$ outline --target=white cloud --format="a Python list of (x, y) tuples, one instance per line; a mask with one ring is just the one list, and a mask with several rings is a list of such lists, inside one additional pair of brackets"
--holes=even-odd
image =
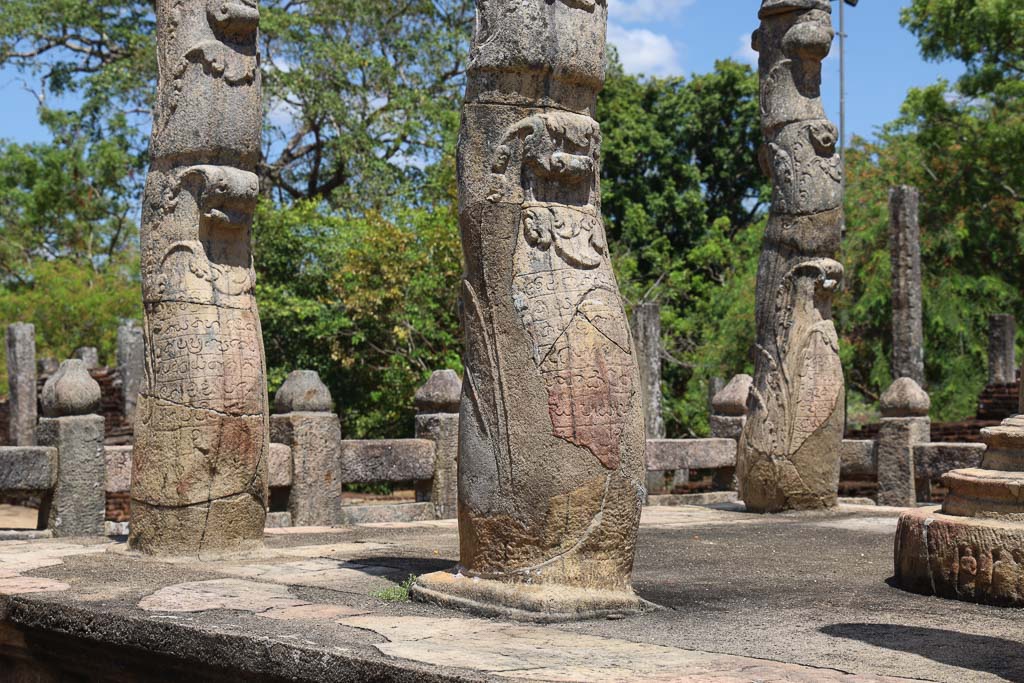
[(616, 47), (624, 67), (627, 72), (652, 76), (665, 76), (682, 74), (682, 68), (678, 51), (667, 36), (644, 29), (629, 29), (610, 22), (608, 26), (608, 41)]
[(732, 56), (739, 61), (749, 63), (756, 66), (758, 61), (758, 53), (752, 48), (752, 36), (749, 32), (739, 36), (739, 46)]
[(697, 0), (609, 0), (609, 16), (611, 21), (626, 24), (654, 21), (663, 21), (686, 7), (693, 5)]

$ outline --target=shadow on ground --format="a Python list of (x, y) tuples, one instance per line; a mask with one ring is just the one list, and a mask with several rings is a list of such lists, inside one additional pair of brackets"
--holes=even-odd
[(1014, 683), (1024, 683), (1024, 645), (1019, 642), (1001, 638), (971, 634), (950, 630), (888, 624), (868, 623), (844, 623), (824, 627), (818, 630), (829, 636), (857, 641), (895, 651), (916, 654), (941, 664), (994, 674)]
[(373, 557), (357, 558), (346, 560), (345, 565), (357, 570), (361, 567), (382, 567), (401, 572), (418, 575), (439, 571), (451, 569), (454, 564), (451, 560), (435, 558), (412, 557), (374, 556)]

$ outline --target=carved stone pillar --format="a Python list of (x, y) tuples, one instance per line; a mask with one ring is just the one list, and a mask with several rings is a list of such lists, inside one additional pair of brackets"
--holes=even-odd
[(459, 146), (459, 209), (465, 264), (462, 304), (466, 334), (458, 461), (460, 550), (459, 572), (422, 576), (412, 590), (416, 597), (486, 613), (541, 620), (572, 619), (640, 609), (646, 604), (633, 594), (630, 581), (639, 516), (645, 496), (644, 421), (639, 374), (630, 331), (610, 263), (600, 207), (600, 127), (593, 118), (597, 93), (603, 84), (607, 3), (603, 0), (479, 0)]
[(825, 116), (820, 97), (821, 63), (829, 52), (833, 37), (829, 0), (764, 0), (759, 15), (762, 22), (752, 41), (759, 55), (763, 144), (759, 161), (773, 183), (772, 205), (760, 260), (756, 293), (757, 352), (747, 420), (740, 440), (737, 465), (740, 493), (748, 509), (761, 512), (832, 507), (837, 503), (840, 446), (844, 428), (844, 384), (830, 302), (842, 279), (843, 267), (832, 258), (839, 246), (842, 222), (842, 164), (836, 151), (837, 129)]
[(251, 549), (261, 544), (267, 497), (268, 408), (261, 329), (254, 296), (254, 274), (250, 244), (252, 219), (259, 188), (255, 169), (259, 157), (262, 109), (257, 41), (259, 14), (256, 0), (157, 0), (158, 93), (151, 144), (151, 166), (144, 197), (141, 236), (146, 378), (137, 404), (132, 489), (131, 547), (148, 553), (204, 555)]

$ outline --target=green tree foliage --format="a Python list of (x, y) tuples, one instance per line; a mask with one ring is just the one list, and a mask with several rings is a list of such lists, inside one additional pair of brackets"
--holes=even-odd
[(995, 0), (915, 0), (903, 13), (903, 23), (918, 36), (924, 56), (934, 59), (954, 58), (963, 61), (968, 71), (955, 85), (941, 82), (909, 91), (899, 119), (885, 127), (875, 142), (857, 140), (848, 153), (847, 231), (843, 257), (847, 270), (846, 290), (836, 305), (841, 312), (844, 362), (854, 402), (874, 403), (890, 382), (891, 330), (890, 268), (887, 229), (888, 188), (898, 184), (916, 185), (921, 191), (921, 209), (926, 375), (933, 401), (933, 418), (960, 419), (975, 414), (977, 397), (986, 380), (988, 314), (1009, 312), (1024, 320), (1024, 283), (1019, 266), (1024, 250), (1024, 206), (1019, 198), (1024, 187), (1024, 112), (1020, 86), (1024, 47), (1019, 38), (1024, 27), (1024, 9), (1019, 2)]
[[(267, 112), (260, 177), (265, 196), (254, 226), (260, 302), (273, 391), (291, 368), (317, 368), (330, 384), (350, 436), (403, 435), (411, 431), (411, 395), (433, 368), (459, 367), (457, 344), (458, 241), (454, 215), (454, 143), (472, 15), (472, 0), (402, 0), (384, 3), (350, 0), (262, 1), (262, 54)], [(55, 134), (49, 144), (0, 146), (0, 219), (6, 237), (0, 251), (0, 295), (36, 300), (38, 305), (0, 309), (7, 319), (50, 320), (67, 334), (53, 343), (41, 335), (41, 353), (67, 354), (68, 341), (105, 345), (104, 336), (90, 327), (76, 327), (83, 319), (105, 324), (112, 335), (121, 314), (138, 316), (137, 217), (156, 74), (153, 4), (147, 1), (9, 0), (0, 5), (0, 65), (14, 66), (37, 83), (41, 117)], [(64, 309), (50, 292), (46, 262), (69, 268), (75, 263), (74, 278), (90, 311)], [(84, 294), (106, 282), (111, 298)], [(68, 112), (52, 109), (50, 101), (68, 106)]]
[(707, 432), (707, 388), (710, 377), (727, 376), (746, 369), (753, 335), (753, 288), (762, 217), (767, 190), (755, 157), (760, 140), (756, 74), (748, 67), (733, 61), (718, 61), (713, 72), (691, 78), (643, 79), (624, 73), (613, 52), (606, 86), (598, 100), (598, 115), (604, 135), (602, 181), (603, 207), (620, 286), (629, 306), (646, 301), (658, 301), (662, 307), (666, 427), (670, 435), (702, 434)]

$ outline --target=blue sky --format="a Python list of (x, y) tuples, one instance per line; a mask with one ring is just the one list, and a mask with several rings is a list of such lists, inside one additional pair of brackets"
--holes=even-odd
[[(750, 34), (757, 24), (758, 0), (610, 0), (609, 39), (618, 46), (625, 67), (632, 72), (659, 75), (702, 73), (712, 70), (715, 60), (730, 57), (752, 62), (757, 60), (749, 45)], [(958, 63), (932, 64), (921, 59), (914, 37), (899, 26), (899, 12), (910, 0), (862, 0), (857, 8), (846, 7), (847, 57), (847, 136), (854, 134), (870, 137), (878, 126), (895, 118), (908, 88), (930, 84), (942, 77), (953, 80), (963, 71)], [(36, 98), (27, 90), (36, 84), (11, 70), (0, 70), (0, 137), (22, 142), (46, 139), (46, 132), (36, 121)], [(838, 42), (827, 62), (823, 92), (830, 117), (838, 123), (839, 95)], [(833, 15), (838, 28), (838, 11)]]
[[(712, 70), (716, 60), (731, 57), (756, 65), (756, 55), (750, 47), (750, 34), (757, 25), (758, 0), (609, 0), (609, 39), (617, 46), (626, 70), (654, 75), (703, 73)], [(909, 87), (931, 84), (941, 77), (954, 81), (964, 70), (958, 62), (926, 63), (919, 55), (916, 39), (899, 25), (900, 9), (910, 4), (909, 0), (861, 0), (858, 7), (845, 7), (845, 31), (847, 35), (847, 138), (854, 134), (872, 138), (877, 127), (896, 118)], [(839, 53), (837, 37), (833, 50), (825, 65), (823, 96), (830, 118), (839, 123)], [(839, 18), (838, 5), (833, 1), (833, 22), (838, 32)]]

